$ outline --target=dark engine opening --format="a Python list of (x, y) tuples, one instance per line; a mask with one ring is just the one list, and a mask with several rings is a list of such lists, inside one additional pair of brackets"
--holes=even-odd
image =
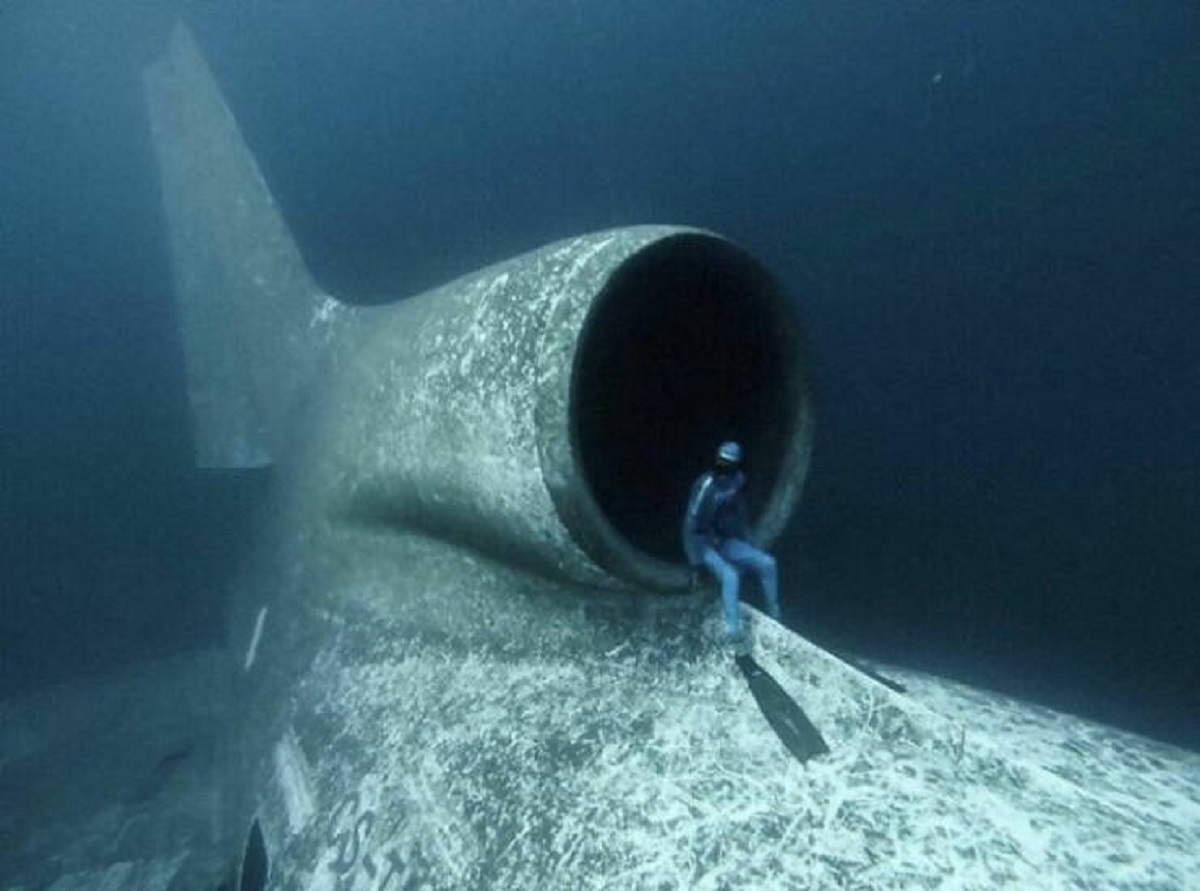
[(690, 233), (663, 240), (632, 257), (611, 276), (588, 318), (573, 371), (572, 430), (574, 444), (594, 500), (619, 534), (640, 551), (672, 563), (682, 562), (680, 527), (690, 486), (696, 476), (711, 466), (717, 446), (726, 439), (738, 440), (745, 448), (751, 518), (759, 516), (774, 486), (799, 421), (808, 390), (804, 337), (795, 308), (758, 263), (730, 243), (711, 236)]

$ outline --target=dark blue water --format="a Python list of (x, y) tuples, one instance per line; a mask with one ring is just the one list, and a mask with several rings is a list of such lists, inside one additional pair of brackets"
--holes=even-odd
[(212, 0), (178, 3), (0, 2), (0, 658), (6, 692), (215, 639), (222, 633), (220, 591), (265, 481), (193, 472), (165, 237), (140, 90), (140, 67), (159, 52), (175, 14), (186, 14), (320, 282), (359, 302), (407, 294), (559, 236), (630, 222), (685, 222), (709, 227), (737, 239), (772, 267), (801, 303), (817, 351), (823, 411), (809, 494), (780, 551), (791, 622), (835, 646), (949, 673), (1200, 748), (1199, 477), (1200, 279), (1200, 6), (1187, 2), (859, 3), (537, 0), (489, 3)]

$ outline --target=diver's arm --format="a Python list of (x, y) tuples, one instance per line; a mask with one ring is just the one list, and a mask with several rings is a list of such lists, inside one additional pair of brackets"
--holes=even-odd
[(694, 566), (699, 564), (703, 547), (711, 546), (714, 538), (713, 522), (714, 518), (712, 491), (713, 485), (711, 475), (706, 474), (695, 485), (689, 501), (683, 524), (684, 546), (690, 563)]

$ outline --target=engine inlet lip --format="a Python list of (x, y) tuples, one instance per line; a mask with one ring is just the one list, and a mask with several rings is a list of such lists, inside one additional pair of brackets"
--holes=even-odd
[[(606, 493), (595, 486), (604, 484), (588, 468), (595, 460), (581, 419), (588, 408), (580, 399), (587, 390), (588, 356), (598, 327), (618, 301), (647, 300), (647, 294), (628, 294), (628, 280), (639, 270), (679, 261), (711, 267), (735, 283), (734, 289), (752, 294), (751, 309), (762, 316), (758, 323), (772, 352), (777, 353), (777, 374), (772, 374), (772, 430), (761, 435), (776, 442), (769, 464), (759, 463), (754, 472), (764, 482), (753, 507), (754, 538), (768, 547), (782, 531), (800, 498), (810, 459), (814, 419), (811, 376), (809, 371), (807, 340), (796, 306), (759, 262), (731, 241), (703, 230), (673, 229), (646, 241), (616, 265), (610, 264), (605, 279), (592, 289), (586, 306), (567, 307), (557, 315), (573, 315), (575, 324), (552, 321), (549, 330), (573, 332), (569, 343), (563, 345), (570, 357), (551, 349), (539, 377), (539, 453), (544, 477), (556, 509), (572, 539), (596, 564), (623, 584), (669, 592), (687, 588), (691, 575), (680, 548), (678, 559), (669, 559), (640, 545), (621, 529), (621, 520), (605, 509)], [(682, 493), (652, 508), (676, 541), (686, 494), (686, 485)], [(708, 467), (708, 452), (714, 444), (699, 436), (702, 441), (690, 444), (686, 473), (693, 475)]]

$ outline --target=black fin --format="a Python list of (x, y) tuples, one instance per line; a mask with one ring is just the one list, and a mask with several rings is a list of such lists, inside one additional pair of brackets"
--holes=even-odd
[(802, 763), (813, 757), (828, 753), (829, 749), (820, 733), (797, 702), (788, 695), (778, 682), (749, 656), (744, 654), (736, 659), (739, 668), (746, 678), (753, 696), (769, 724), (786, 748)]

